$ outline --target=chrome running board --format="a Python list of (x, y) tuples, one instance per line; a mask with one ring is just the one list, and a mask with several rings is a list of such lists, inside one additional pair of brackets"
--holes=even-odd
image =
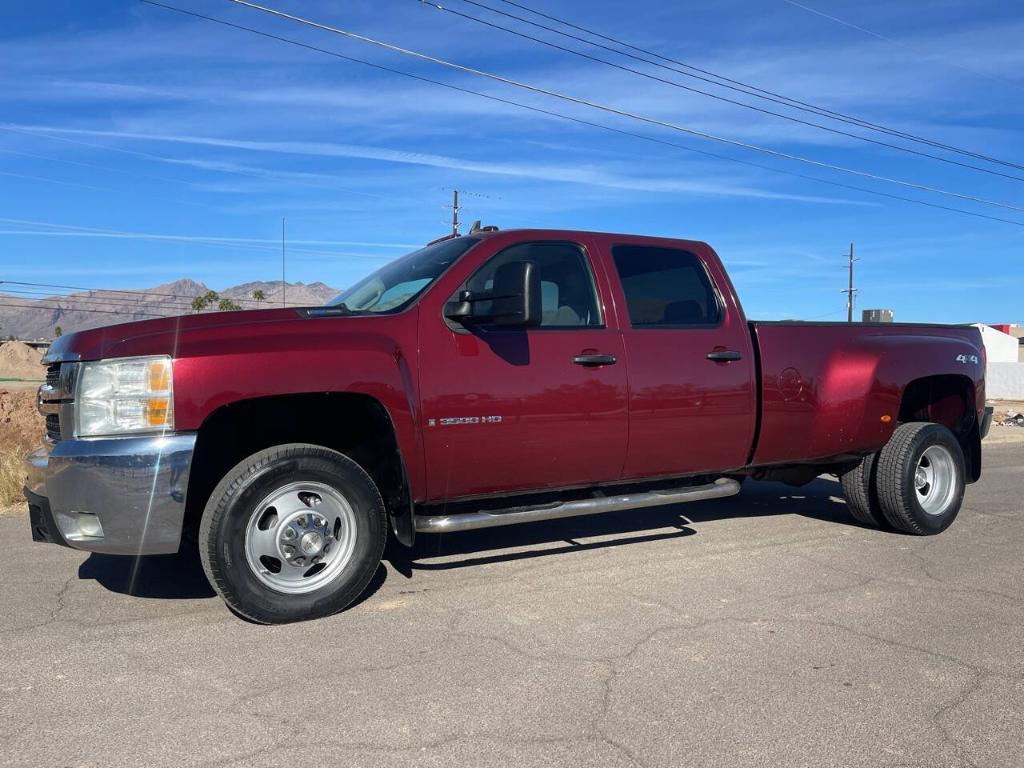
[(740, 483), (733, 479), (720, 478), (712, 483), (701, 485), (590, 498), (529, 507), (514, 507), (502, 510), (483, 511), (432, 516), (415, 516), (415, 531), (427, 533), (453, 532), (586, 515), (720, 498), (736, 495), (740, 490)]

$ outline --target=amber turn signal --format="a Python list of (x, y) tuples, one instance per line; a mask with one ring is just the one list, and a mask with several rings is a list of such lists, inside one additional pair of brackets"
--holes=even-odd
[(146, 407), (146, 416), (149, 426), (154, 427), (166, 427), (170, 422), (170, 411), (171, 407), (169, 398), (163, 398), (153, 397), (148, 399)]
[(162, 359), (150, 362), (148, 367), (149, 381), (149, 390), (152, 392), (165, 392), (170, 389), (171, 373), (171, 361)]

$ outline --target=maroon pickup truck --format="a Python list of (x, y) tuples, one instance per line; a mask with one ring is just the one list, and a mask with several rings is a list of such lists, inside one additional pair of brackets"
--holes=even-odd
[(984, 397), (985, 354), (978, 329), (935, 325), (748, 322), (715, 251), (699, 242), (585, 232), (489, 229), (433, 242), (368, 276), (324, 307), (201, 314), (109, 326), (59, 337), (49, 351), (38, 406), (46, 416), (47, 445), (28, 457), (27, 495), (34, 538), (83, 550), (130, 555), (173, 552), (196, 540), (209, 581), (235, 611), (254, 621), (272, 623), (322, 616), (343, 609), (361, 594), (378, 565), (389, 530), (407, 546), (419, 531), (434, 534), (735, 495), (745, 477), (802, 484), (825, 472), (840, 476), (851, 514), (860, 522), (914, 534), (938, 534), (959, 512), (966, 484), (981, 476), (981, 442), (992, 416)]

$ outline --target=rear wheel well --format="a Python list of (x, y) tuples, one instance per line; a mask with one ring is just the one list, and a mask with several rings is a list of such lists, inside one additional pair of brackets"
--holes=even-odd
[(405, 543), (411, 531), (410, 506), (407, 477), (390, 416), (381, 403), (370, 396), (352, 393), (313, 393), (248, 399), (223, 406), (209, 415), (198, 430), (187, 495), (184, 534), (191, 539), (195, 534), (210, 494), (229, 469), (256, 452), (279, 444), (308, 443), (323, 446), (347, 455), (369, 474), (379, 489), (397, 535)]
[(953, 374), (946, 374), (920, 378), (912, 381), (905, 388), (902, 395), (898, 419), (899, 423), (928, 422), (940, 424), (950, 429), (961, 445), (967, 465), (967, 478), (972, 482), (980, 478), (981, 464), (980, 431), (977, 416), (974, 384), (969, 377)]

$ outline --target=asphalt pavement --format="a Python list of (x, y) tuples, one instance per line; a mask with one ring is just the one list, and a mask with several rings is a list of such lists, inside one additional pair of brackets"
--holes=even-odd
[(849, 521), (837, 482), (821, 479), (803, 488), (748, 482), (734, 499), (438, 537), (422, 537), (415, 552), (392, 551), (360, 604), (330, 619), (278, 627), (260, 627), (235, 618), (212, 593), (196, 560), (175, 556), (126, 560), (31, 543), (25, 515), (0, 516), (0, 766), (517, 766), (872, 766), (1023, 766), (1024, 751), (1024, 444), (988, 447), (983, 482), (969, 488), (960, 518), (943, 536), (920, 538), (862, 528)]

